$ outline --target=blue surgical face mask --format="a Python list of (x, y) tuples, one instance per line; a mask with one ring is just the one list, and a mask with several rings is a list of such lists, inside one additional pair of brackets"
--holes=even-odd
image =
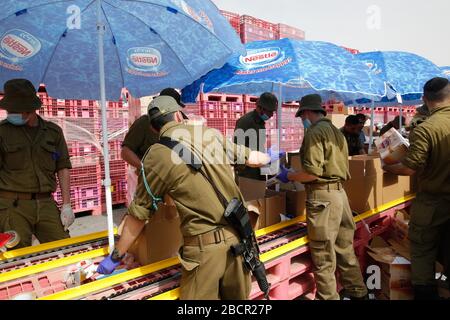
[(11, 113), (7, 115), (7, 121), (12, 124), (16, 126), (22, 126), (26, 124), (28, 120), (29, 119), (24, 119), (22, 118), (22, 114), (18, 114)]
[(263, 114), (259, 116), (261, 117), (261, 119), (265, 122), (269, 120), (270, 118), (267, 114)]
[(311, 121), (308, 119), (304, 119), (303, 122), (304, 129), (309, 129), (312, 125)]

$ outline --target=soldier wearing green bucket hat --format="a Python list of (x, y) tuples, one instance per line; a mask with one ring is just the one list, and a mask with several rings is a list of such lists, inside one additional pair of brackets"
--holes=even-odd
[(308, 237), (312, 260), (315, 268), (314, 272), (317, 288), (316, 299), (323, 300), (339, 300), (340, 296), (337, 291), (337, 286), (335, 274), (337, 268), (340, 273), (340, 282), (344, 288), (342, 296), (352, 300), (363, 300), (368, 299), (368, 292), (363, 280), (359, 264), (354, 251), (353, 244), (354, 232), (356, 228), (346, 193), (343, 187), (343, 182), (349, 179), (348, 147), (344, 135), (325, 117), (327, 113), (322, 106), (322, 99), (318, 94), (313, 94), (302, 97), (296, 117), (301, 117), (306, 131), (300, 154), (303, 170), (296, 172), (290, 172), (283, 166), (278, 177), (281, 182), (298, 181), (304, 183), (307, 194), (306, 204)]
[[(32, 234), (42, 243), (54, 241), (70, 237), (67, 228), (74, 222), (74, 216), (70, 203), (70, 175), (69, 170), (71, 166), (67, 145), (61, 128), (57, 125), (41, 118), (36, 112), (42, 104), (32, 83), (25, 79), (11, 79), (4, 84), (4, 97), (0, 102), (0, 108), (7, 110), (7, 118), (0, 122), (0, 233), (9, 230), (15, 230), (19, 235), (21, 240), (17, 248), (26, 247), (32, 245)], [(62, 211), (59, 210), (52, 196), (58, 186), (56, 176), (58, 176), (63, 198)]]

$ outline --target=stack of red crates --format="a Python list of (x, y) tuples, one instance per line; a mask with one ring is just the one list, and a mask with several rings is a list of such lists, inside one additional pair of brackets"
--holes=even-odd
[(224, 10), (220, 10), (221, 14), (227, 19), (230, 24), (236, 31), (239, 36), (240, 34), (240, 29), (241, 31), (240, 24), (240, 15), (235, 13), (229, 12)]
[(301, 119), (295, 117), (299, 107), (299, 103), (284, 103), (282, 109), (282, 120), (280, 148), (287, 152), (294, 152), (299, 150), (303, 141), (304, 131)]
[(251, 16), (245, 15), (240, 17), (241, 39), (242, 42), (245, 43), (256, 41), (267, 40), (274, 40), (278, 39), (278, 25), (269, 22), (264, 20), (258, 19)]
[(305, 33), (303, 30), (284, 24), (279, 23), (281, 24), (278, 24), (278, 39), (288, 38), (296, 40), (305, 40)]
[[(127, 105), (125, 105), (121, 100), (117, 102), (108, 102), (107, 109), (108, 136), (109, 146), (109, 158), (112, 199), (112, 205), (124, 204), (126, 203), (127, 189), (127, 164), (121, 157), (121, 146), (129, 126), (129, 110)], [(101, 202), (103, 206), (103, 211), (106, 211), (106, 201), (105, 190), (102, 188), (101, 198)], [(104, 164), (103, 157), (101, 157), (102, 178), (104, 179)]]

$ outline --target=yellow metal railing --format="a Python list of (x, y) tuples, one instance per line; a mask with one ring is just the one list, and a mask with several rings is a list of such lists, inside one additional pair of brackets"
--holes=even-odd
[[(179, 262), (178, 258), (173, 258), (144, 267), (136, 269), (114, 276), (103, 279), (84, 285), (66, 290), (55, 294), (40, 298), (40, 300), (66, 300), (75, 299), (112, 287), (121, 283), (165, 269), (176, 266)], [(261, 261), (267, 262), (275, 259), (304, 245), (308, 244), (308, 240), (306, 236), (261, 255)], [(383, 205), (375, 209), (362, 214), (355, 218), (355, 222), (367, 219), (399, 205), (414, 199), (415, 195), (411, 195)], [(295, 224), (305, 221), (305, 217), (297, 217), (297, 218), (263, 229), (256, 231), (257, 237), (269, 234)], [(149, 300), (176, 300), (179, 296), (179, 290), (175, 289), (154, 297)]]

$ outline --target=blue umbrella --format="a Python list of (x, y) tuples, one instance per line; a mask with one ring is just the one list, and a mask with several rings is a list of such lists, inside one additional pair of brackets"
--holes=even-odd
[[(104, 158), (109, 160), (105, 99), (118, 100), (123, 87), (127, 88), (133, 96), (139, 97), (152, 94), (166, 87), (182, 87), (194, 81), (212, 69), (221, 67), (232, 54), (245, 51), (235, 32), (211, 1), (207, 0), (141, 0), (137, 1), (119, 0), (3, 0), (0, 15), (0, 84), (12, 78), (27, 78), (37, 87), (44, 82), (49, 95), (60, 98), (101, 99), (102, 113)], [(110, 249), (113, 245), (113, 228), (109, 166), (109, 162), (105, 160), (105, 181)]]
[[(284, 39), (276, 41), (263, 41), (253, 42), (246, 45), (247, 55), (234, 55), (222, 69), (212, 71), (183, 90), (182, 99), (186, 102), (195, 102), (196, 98), (201, 90), (205, 93), (210, 92), (259, 95), (264, 92), (278, 92), (279, 101), (278, 124), (278, 129), (282, 128), (282, 101), (294, 101), (305, 95), (312, 93), (317, 93), (327, 100), (331, 98), (343, 100), (349, 99), (368, 98), (376, 100), (385, 95), (385, 86), (383, 81), (377, 77), (372, 76), (365, 65), (358, 60), (348, 51), (331, 43), (315, 41), (299, 41), (288, 39)], [(280, 134), (278, 134), (278, 148), (280, 145)]]
[[(370, 52), (357, 54), (355, 57), (365, 63), (371, 71), (373, 75), (379, 76), (386, 84), (388, 88), (386, 97), (378, 101), (367, 99), (357, 100), (354, 104), (358, 105), (371, 103), (372, 107), (372, 120), (373, 118), (373, 110), (376, 104), (384, 106), (401, 104), (406, 101), (411, 104), (422, 104), (423, 88), (426, 82), (432, 78), (443, 75), (441, 69), (430, 61), (425, 58), (412, 53), (405, 52), (391, 51), (382, 52), (380, 51)], [(372, 147), (373, 135), (373, 126), (371, 126), (371, 130), (370, 147)], [(402, 108), (400, 108), (400, 115), (402, 115)]]
[(283, 93), (279, 100), (288, 101), (293, 101), (304, 95), (311, 93), (319, 93), (326, 99), (331, 97), (344, 99), (356, 99), (365, 97), (377, 100), (385, 95), (385, 87), (383, 81), (371, 75), (364, 64), (359, 61), (348, 51), (331, 43), (315, 41), (298, 41), (287, 39), (275, 41), (260, 41), (246, 44), (247, 55), (234, 55), (223, 68), (211, 72), (183, 90), (183, 102), (195, 102), (201, 87), (204, 93), (215, 92), (258, 95), (267, 91), (276, 91), (282, 86)]
[(441, 69), (446, 77), (450, 79), (450, 66), (443, 66), (445, 67), (441, 67)]

